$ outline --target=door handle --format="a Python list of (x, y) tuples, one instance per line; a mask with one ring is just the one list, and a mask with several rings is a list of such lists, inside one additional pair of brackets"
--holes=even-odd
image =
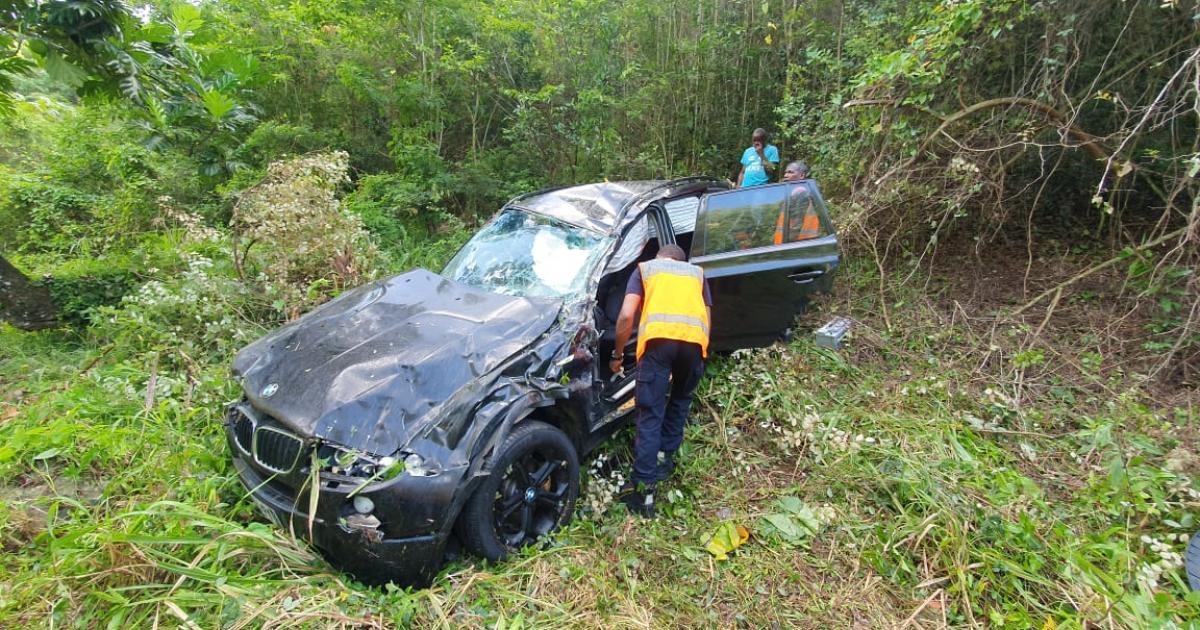
[(788, 279), (797, 284), (807, 284), (812, 282), (825, 272), (821, 270), (803, 270), (788, 275)]

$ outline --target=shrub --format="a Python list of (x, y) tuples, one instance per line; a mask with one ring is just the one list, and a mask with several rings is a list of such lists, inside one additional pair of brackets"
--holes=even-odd
[(304, 154), (324, 149), (332, 144), (329, 138), (306, 125), (275, 121), (266, 121), (259, 124), (249, 135), (238, 150), (238, 154), (243, 157), (244, 161), (256, 168), (264, 168), (272, 162), (292, 156)]
[(64, 251), (71, 248), (87, 231), (87, 224), (93, 220), (91, 209), (97, 200), (96, 195), (65, 185), (48, 182), (34, 176), (0, 173), (0, 246), (27, 252), (52, 251)]
[(183, 272), (144, 282), (137, 291), (125, 296), (119, 305), (98, 307), (94, 313), (95, 332), (126, 354), (136, 354), (169, 349), (184, 362), (223, 362), (235, 351), (262, 334), (265, 329), (256, 322), (269, 320), (265, 305), (242, 283), (231, 277), (232, 270), (227, 260), (213, 259), (201, 254), (189, 252), (181, 256), (186, 268)]
[(360, 217), (384, 255), (387, 268), (398, 271), (420, 266), (438, 271), (471, 234), (465, 221), (432, 202), (431, 193), (423, 189), (421, 184), (401, 175), (385, 174), (365, 177), (360, 180), (358, 188), (346, 197), (345, 204), (348, 211)]
[(312, 154), (286, 161), (271, 163), (263, 179), (240, 195), (234, 208), (232, 221), (234, 262), (241, 279), (255, 281), (263, 293), (274, 298), (276, 307), (293, 315), (328, 298), (345, 287), (357, 285), (374, 274), (376, 256), (360, 217), (344, 209), (337, 197), (338, 188), (347, 182), (347, 154), (342, 152)]
[(137, 277), (128, 265), (128, 260), (105, 256), (98, 258), (78, 258), (63, 266), (60, 271), (52, 275), (47, 275), (35, 284), (41, 283), (48, 288), (55, 303), (59, 307), (60, 322), (77, 325), (85, 325), (94, 308), (116, 304), (137, 285)]

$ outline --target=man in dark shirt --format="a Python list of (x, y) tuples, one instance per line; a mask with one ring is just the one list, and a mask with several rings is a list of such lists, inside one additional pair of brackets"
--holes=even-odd
[[(617, 323), (615, 352), (610, 367), (614, 373), (621, 371), (623, 350), (631, 336), (634, 317), (641, 307), (637, 346), (638, 367), (636, 392), (637, 430), (635, 441), (635, 460), (630, 481), (622, 490), (622, 499), (631, 511), (646, 516), (654, 516), (654, 487), (673, 472), (675, 455), (682, 442), (684, 429), (694, 391), (703, 373), (711, 319), (711, 296), (701, 268), (686, 262), (683, 250), (675, 244), (660, 248), (656, 259), (640, 264), (630, 279)], [(663, 456), (662, 464), (658, 460), (660, 451)]]

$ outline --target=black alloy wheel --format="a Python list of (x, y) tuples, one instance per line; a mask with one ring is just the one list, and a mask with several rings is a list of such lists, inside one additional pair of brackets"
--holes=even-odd
[(579, 491), (579, 471), (578, 456), (569, 438), (556, 427), (537, 421), (528, 421), (513, 430), (499, 448), (493, 474), (482, 483), (466, 504), (459, 522), (459, 529), (467, 549), (490, 560), (504, 559), (510, 551), (535, 542), (570, 520)]
[(570, 484), (566, 476), (566, 461), (548, 458), (544, 452), (530, 451), (510, 465), (496, 494), (494, 509), (494, 527), (508, 547), (519, 547), (549, 532), (562, 519)]

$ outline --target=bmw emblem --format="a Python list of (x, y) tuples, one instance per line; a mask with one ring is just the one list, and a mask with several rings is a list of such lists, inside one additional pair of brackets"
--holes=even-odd
[(278, 391), (279, 387), (277, 383), (270, 383), (264, 387), (261, 391), (261, 396), (264, 398), (268, 398), (274, 395)]

